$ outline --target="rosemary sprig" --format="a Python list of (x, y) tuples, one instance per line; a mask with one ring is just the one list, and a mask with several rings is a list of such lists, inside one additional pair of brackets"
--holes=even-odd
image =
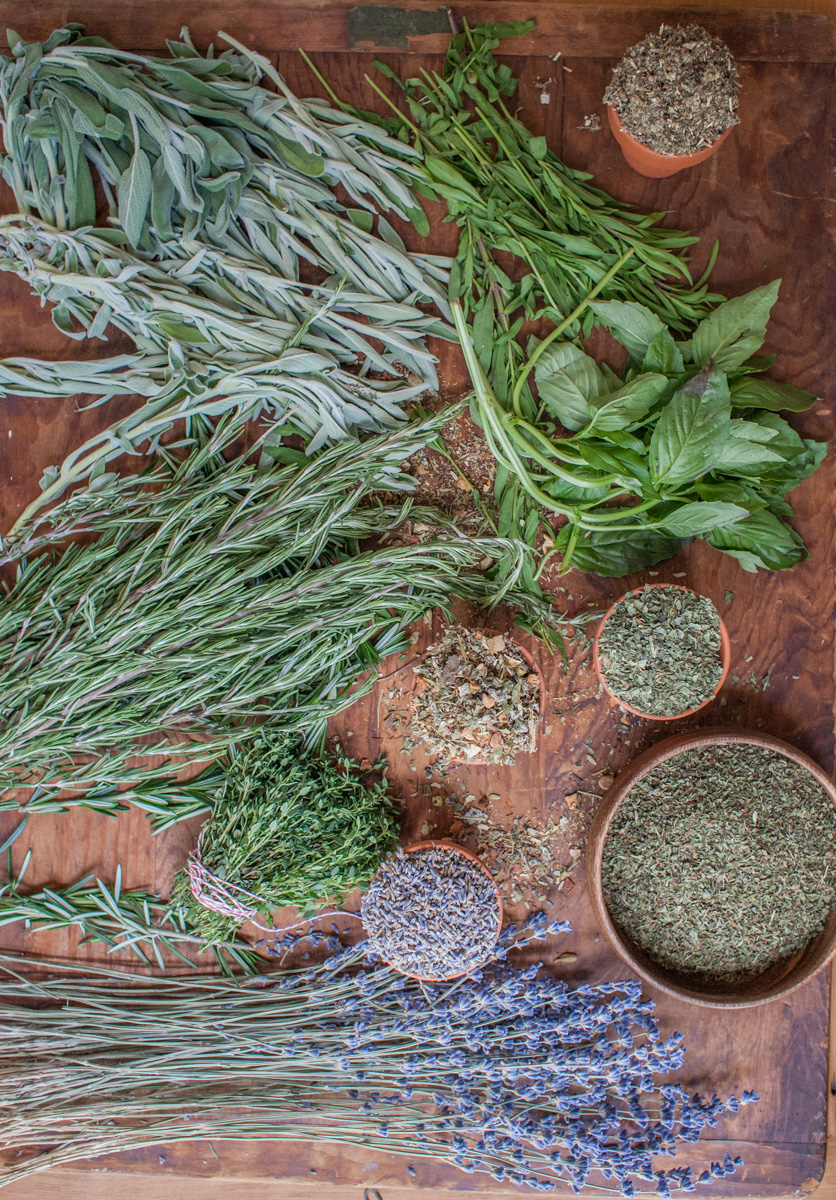
[[(558, 629), (561, 622), (549, 603), (528, 597), (517, 587), (523, 551), (502, 539), (469, 539), (451, 529), (442, 539), (417, 545), (382, 545), (358, 554), (359, 542), (398, 528), (410, 506), (374, 503), (374, 492), (408, 490), (413, 484), (398, 465), (439, 432), (441, 417), (394, 434), (338, 446), (302, 463), (262, 472), (240, 457), (225, 463), (218, 453), (240, 430), (234, 423), (176, 464), (72, 494), (50, 513), (50, 524), (31, 522), (0, 560), (18, 566), (0, 613), (0, 786), (37, 785), (39, 794), (68, 787), (80, 798), (90, 786), (132, 784), (138, 776), (130, 761), (139, 752), (172, 755), (179, 763), (214, 758), (232, 744), (244, 744), (258, 735), (257, 721), (267, 721), (274, 730), (306, 730), (316, 744), (327, 719), (372, 688), (379, 658), (398, 649), (403, 626), (436, 606), (448, 612), (451, 597), (489, 608), (503, 600), (519, 605), (525, 618)], [(483, 557), (516, 556), (517, 568), (500, 588), (475, 570)], [(444, 519), (430, 512), (416, 514), (444, 528)]]

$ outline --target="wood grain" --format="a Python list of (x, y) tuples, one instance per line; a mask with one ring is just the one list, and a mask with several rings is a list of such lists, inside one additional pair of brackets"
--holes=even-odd
[[(824, 394), (823, 403), (795, 423), (808, 435), (829, 437), (836, 395), (827, 370), (836, 349), (836, 305), (832, 263), (834, 31), (825, 18), (787, 12), (502, 4), (502, 18), (537, 16), (536, 33), (507, 48), (521, 74), (522, 118), (572, 164), (592, 171), (601, 187), (646, 209), (671, 210), (671, 224), (694, 228), (704, 239), (694, 264), (699, 272), (715, 236), (723, 243), (715, 284), (734, 295), (780, 274), (785, 282), (769, 338), (780, 355), (775, 374)], [(833, 764), (833, 528), (834, 456), (792, 497), (812, 558), (791, 572), (753, 577), (705, 546), (692, 547), (647, 578), (687, 583), (714, 598), (731, 632), (734, 662), (720, 701), (685, 725), (755, 725), (799, 746), (830, 771)], [(723, 1182), (722, 1195), (773, 1196), (809, 1190), (822, 1175), (826, 1129), (828, 977), (823, 972), (790, 997), (753, 1012), (710, 1013), (658, 994), (662, 1029), (684, 1029), (689, 1050), (681, 1078), (687, 1086), (720, 1092), (755, 1087), (765, 1099), (715, 1130), (716, 1141), (700, 1144), (694, 1162), (741, 1152), (747, 1164), (738, 1177)], [(628, 171), (609, 133), (583, 129), (583, 117), (598, 111), (613, 59), (663, 18), (693, 15), (726, 39), (742, 63), (742, 125), (709, 163), (667, 181), (644, 180)], [(342, 1148), (228, 1143), (178, 1145), (96, 1162), (89, 1173), (58, 1172), (8, 1189), (9, 1198), (88, 1195), (197, 1197), (308, 1196), (313, 1186), (330, 1200), (362, 1187), (379, 1187), (387, 1200), (413, 1195), (403, 1160)], [(304, 95), (318, 91), (291, 50), (304, 43), (342, 96), (373, 107), (363, 76), (371, 71), (372, 53), (347, 50), (351, 3), (249, 3), (128, 0), (107, 7), (99, 0), (21, 5), (2, 0), (0, 16), (24, 36), (41, 36), (71, 18), (129, 48), (157, 48), (186, 21), (199, 41), (223, 28), (278, 59), (289, 81)], [(567, 672), (528, 642), (546, 672), (552, 707), (541, 752), (512, 768), (455, 769), (446, 782), (461, 794), (500, 794), (510, 813), (566, 814), (565, 796), (588, 793), (583, 819), (588, 822), (605, 779), (670, 731), (624, 715), (601, 698), (585, 648), (576, 647)], [(119, 860), (127, 883), (165, 890), (196, 836), (196, 821), (151, 840), (145, 818), (134, 812), (112, 819), (76, 811), (69, 816), (34, 818), (25, 834), (37, 848), (30, 881), (67, 882), (94, 868), (110, 879)], [(41, 471), (116, 410), (79, 412), (74, 402), (4, 401), (8, 439), (0, 423), (0, 515), (5, 526), (33, 494)], [(426, 821), (443, 837), (452, 814), (435, 806), (423, 756), (405, 754), (386, 717), (398, 701), (399, 676), (394, 676), (332, 727), (357, 759), (386, 752), (394, 789), (407, 801), (404, 838), (417, 839)], [(564, 947), (578, 953), (578, 963), (555, 968), (572, 981), (619, 978), (624, 969), (594, 924), (580, 865), (569, 888), (552, 896), (556, 910), (574, 923)], [(76, 354), (16, 279), (0, 277), (1, 353)], [(572, 574), (550, 583), (568, 612), (604, 607), (626, 584)], [(416, 1161), (416, 1187), (509, 1194), (475, 1177)], [(432, 62), (447, 37), (435, 34), (409, 38), (408, 50), (374, 55), (405, 71)], [(75, 953), (73, 937), (2, 933), (2, 942), (58, 954)], [(461, 363), (448, 348), (441, 357), (445, 386), (454, 393), (466, 383)], [(434, 248), (451, 249), (455, 230), (434, 212)], [(473, 21), (498, 12), (489, 2), (459, 8)], [(552, 77), (549, 106), (541, 105), (539, 81)], [(82, 349), (83, 354), (116, 352), (116, 342)], [(423, 13), (438, 7), (426, 0), (408, 6)], [(14, 819), (2, 816), (0, 839)], [(424, 625), (419, 649), (434, 632)]]

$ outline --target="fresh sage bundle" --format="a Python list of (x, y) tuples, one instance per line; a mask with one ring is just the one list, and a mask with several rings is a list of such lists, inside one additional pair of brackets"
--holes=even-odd
[[(14, 359), (0, 365), (0, 390), (36, 397), (138, 394), (146, 401), (135, 415), (77, 449), (65, 463), (46, 472), (37, 508), (58, 498), (69, 485), (97, 478), (120, 452), (139, 454), (180, 418), (215, 418), (226, 411), (261, 411), (302, 435), (314, 448), (361, 431), (383, 431), (404, 421), (404, 404), (436, 386), (435, 363), (424, 342), (428, 334), (450, 336), (446, 323), (418, 306), (429, 304), (447, 316), (447, 259), (409, 252), (380, 209), (428, 228), (411, 186), (422, 174), (418, 155), (371, 123), (348, 117), (321, 100), (298, 101), (268, 60), (227, 39), (229, 50), (200, 54), (185, 30), (166, 58), (124, 52), (70, 24), (39, 45), (9, 34), (13, 57), (0, 59), (0, 119), (5, 147), (2, 175), (15, 194), (19, 212), (0, 224), (0, 269), (18, 272), (53, 309), (53, 321), (69, 338), (105, 338), (110, 324), (130, 335), (137, 352), (86, 364)], [(103, 188), (108, 224), (97, 228), (94, 183)], [(336, 198), (338, 186), (350, 197), (346, 204)]]

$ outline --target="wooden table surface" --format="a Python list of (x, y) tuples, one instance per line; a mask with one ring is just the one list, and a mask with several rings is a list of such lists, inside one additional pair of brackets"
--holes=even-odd
[[(642, 208), (672, 210), (671, 222), (702, 235), (694, 260), (698, 274), (716, 237), (722, 244), (714, 285), (732, 296), (781, 275), (783, 283), (766, 347), (780, 354), (773, 374), (824, 396), (817, 408), (793, 422), (806, 436), (829, 437), (836, 397), (828, 369), (836, 347), (836, 295), (832, 268), (834, 35), (829, 19), (808, 13), (752, 9), (497, 5), (487, 0), (458, 7), (469, 19), (537, 17), (536, 33), (507, 46), (521, 80), (522, 119), (570, 164), (593, 172), (597, 184)], [(747, 575), (734, 561), (699, 544), (659, 567), (652, 580), (686, 582), (713, 597), (731, 633), (734, 660), (720, 702), (688, 723), (751, 726), (783, 737), (834, 769), (833, 532), (834, 458), (792, 496), (812, 559), (787, 573)], [(714, 1140), (696, 1148), (707, 1159), (741, 1153), (747, 1165), (722, 1187), (722, 1195), (772, 1196), (811, 1192), (823, 1177), (827, 1126), (829, 977), (825, 971), (793, 995), (767, 1006), (736, 1012), (709, 1011), (657, 996), (662, 1028), (686, 1033), (685, 1084), (710, 1093), (756, 1088), (764, 1099), (714, 1130)], [(294, 48), (304, 44), (341, 96), (372, 107), (372, 96), (362, 81), (375, 56), (404, 71), (432, 62), (447, 43), (444, 10), (429, 0), (414, 0), (407, 21), (392, 11), (371, 13), (338, 0), (292, 5), (289, 1), (143, 0), (14, 3), (0, 0), (0, 19), (26, 37), (43, 37), (66, 20), (79, 20), (124, 48), (158, 49), (187, 22), (199, 44), (222, 28), (271, 57), (302, 96), (316, 91)], [(410, 1186), (405, 1160), (328, 1147), (185, 1143), (98, 1161), (82, 1173), (53, 1172), (8, 1188), (9, 1200), (49, 1196), (193, 1197), (311, 1196), (311, 1184), (331, 1197), (378, 1187), (386, 1200), (422, 1189), (504, 1193), (488, 1181), (416, 1161), (417, 1183)], [(741, 64), (741, 125), (708, 163), (667, 181), (645, 180), (628, 171), (609, 132), (584, 129), (584, 116), (604, 113), (600, 100), (615, 59), (666, 16), (681, 21), (691, 15), (724, 38)], [(477, 795), (499, 794), (510, 814), (566, 815), (565, 795), (601, 793), (600, 781), (668, 731), (622, 714), (598, 695), (588, 657), (579, 649), (566, 671), (528, 640), (546, 673), (553, 710), (540, 752), (514, 767), (452, 771), (450, 781)], [(135, 811), (115, 819), (80, 812), (32, 818), (15, 852), (35, 848), (28, 882), (67, 884), (95, 869), (107, 880), (121, 861), (126, 885), (165, 890), (197, 837), (194, 821), (152, 840), (145, 817)], [(78, 413), (73, 402), (9, 399), (2, 401), (8, 436), (0, 437), (0, 529), (35, 495), (39, 474), (116, 410)], [(394, 789), (407, 801), (406, 838), (435, 821), (443, 834), (450, 810), (434, 807), (424, 759), (407, 755), (386, 721), (391, 681), (333, 725), (357, 759), (387, 753)], [(558, 968), (569, 980), (613, 979), (626, 973), (595, 927), (587, 901), (581, 860), (567, 889), (550, 897), (575, 928), (564, 944), (579, 960)], [(0, 353), (66, 357), (75, 352), (15, 278), (0, 276)], [(572, 573), (559, 582), (558, 599), (570, 612), (603, 605), (625, 585)], [(2, 943), (50, 954), (78, 953), (69, 935), (21, 935), (6, 929)], [(449, 349), (441, 348), (442, 376), (451, 392), (465, 385), (462, 364)], [(439, 250), (450, 249), (451, 227), (437, 227)], [(0, 841), (13, 818), (0, 816)]]

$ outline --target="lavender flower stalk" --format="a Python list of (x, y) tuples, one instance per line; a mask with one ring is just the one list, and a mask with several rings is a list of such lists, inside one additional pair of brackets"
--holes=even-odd
[[(309, 956), (321, 945), (331, 956), (308, 969), (278, 970), (241, 982), (204, 977), (152, 979), (106, 968), (69, 968), (0, 954), (6, 979), (0, 986), (0, 1158), (0, 1185), (77, 1159), (185, 1139), (223, 1138), (332, 1141), (405, 1156), (404, 1171), (416, 1176), (421, 1159), (434, 1159), (544, 1192), (568, 1181), (576, 1191), (588, 1183), (615, 1185), (628, 1197), (648, 1183), (662, 1196), (732, 1173), (739, 1160), (715, 1163), (695, 1180), (689, 1167), (655, 1171), (653, 1162), (756, 1096), (704, 1099), (677, 1086), (657, 1086), (654, 1077), (677, 1068), (684, 1058), (681, 1034), (663, 1040), (637, 982), (574, 986), (552, 978), (536, 964), (520, 969), (507, 962), (508, 951), (567, 928), (537, 916), (524, 931), (505, 931), (497, 957), (486, 969), (452, 985), (421, 986), (370, 960), (363, 946), (344, 949), (336, 937), (313, 934)], [(273, 953), (298, 949), (300, 938), (288, 934)], [(22, 976), (37, 969), (64, 972), (35, 982)], [(31, 1153), (22, 1161), (7, 1154), (25, 1145)]]

